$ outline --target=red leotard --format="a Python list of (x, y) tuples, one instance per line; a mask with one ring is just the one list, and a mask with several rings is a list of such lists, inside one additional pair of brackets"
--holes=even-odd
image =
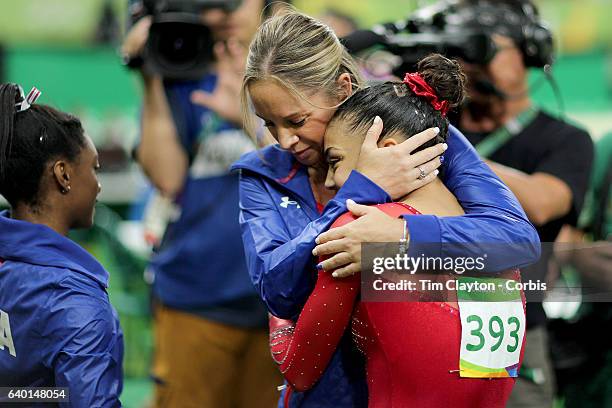
[[(303, 391), (312, 387), (323, 373), (352, 316), (352, 330), (355, 341), (367, 358), (367, 376), (370, 408), (424, 407), (429, 408), (489, 408), (504, 407), (514, 384), (513, 378), (489, 379), (460, 378), (458, 371), (461, 328), (458, 310), (444, 302), (357, 302), (360, 280), (358, 275), (336, 280), (329, 272), (319, 271), (316, 285), (296, 323), (272, 317), (270, 321), (270, 340), (272, 355), (286, 379), (296, 390)], [(381, 210), (395, 217), (405, 214), (419, 214), (416, 210), (402, 203), (389, 203), (376, 206)], [(336, 219), (332, 228), (341, 226), (355, 219), (349, 212)], [(515, 278), (521, 279), (516, 271)]]

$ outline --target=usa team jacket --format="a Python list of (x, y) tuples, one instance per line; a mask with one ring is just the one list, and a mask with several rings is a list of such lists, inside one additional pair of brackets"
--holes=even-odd
[[(291, 154), (274, 145), (245, 155), (231, 167), (240, 172), (240, 222), (250, 277), (271, 313), (282, 318), (296, 318), (313, 288), (316, 277), (314, 260), (311, 254), (317, 236), (328, 229), (336, 218), (347, 211), (345, 202), (349, 198), (363, 204), (389, 202), (390, 198), (381, 188), (360, 173), (353, 171), (343, 186), (319, 215), (306, 170), (297, 163)], [(431, 215), (405, 216), (411, 237), (409, 250), (413, 256), (427, 250), (426, 256), (482, 256), (483, 247), (494, 245), (504, 249), (488, 251), (487, 268), (493, 272), (534, 263), (540, 256), (540, 242), (536, 231), (513, 194), (480, 158), (473, 148), (461, 133), (451, 126), (447, 142), (449, 147), (445, 154), (445, 184), (458, 199), (466, 214), (460, 217), (439, 217)], [(363, 405), (357, 383), (345, 372), (351, 367), (343, 367), (348, 360), (340, 346), (319, 384), (305, 394), (293, 397), (291, 406), (344, 407)], [(473, 243), (463, 247), (452, 243)]]
[(110, 303), (106, 290), (108, 283), (108, 273), (95, 259), (77, 244), (46, 226), (10, 219), (6, 211), (0, 214), (0, 317), (0, 386), (65, 387), (69, 388), (69, 403), (58, 405), (64, 407), (120, 407), (119, 397), (122, 387), (123, 336), (116, 313)]

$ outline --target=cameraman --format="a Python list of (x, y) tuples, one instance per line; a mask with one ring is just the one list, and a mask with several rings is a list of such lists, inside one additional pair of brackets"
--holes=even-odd
[(609, 327), (612, 323), (612, 309), (609, 302), (612, 291), (612, 132), (605, 135), (597, 141), (595, 148), (595, 158), (589, 191), (579, 222), (579, 229), (566, 227), (562, 230), (555, 251), (555, 260), (558, 267), (570, 266), (578, 273), (582, 288), (582, 302), (575, 315), (570, 319), (557, 319), (552, 322), (553, 349), (560, 352), (555, 356), (558, 382), (558, 395), (562, 397), (566, 408), (595, 407), (608, 407), (612, 405), (612, 349), (609, 337), (601, 335), (603, 327)]
[[(495, 56), (487, 65), (463, 64), (468, 78), (468, 100), (456, 119), (456, 124), (498, 175), (513, 191), (538, 231), (541, 241), (550, 245), (542, 248), (542, 256), (539, 262), (522, 270), (523, 281), (544, 281), (554, 241), (564, 223), (575, 225), (587, 189), (593, 154), (592, 141), (587, 133), (534, 107), (529, 96), (528, 67), (542, 67), (552, 61), (552, 38), (540, 21), (535, 7), (529, 0), (463, 0), (462, 5), (471, 17), (465, 20), (466, 27), (478, 27), (491, 35), (497, 49)], [(526, 346), (522, 368), (508, 407), (551, 407), (553, 403), (554, 381), (549, 352), (546, 317), (540, 298), (536, 301), (528, 296), (527, 319)]]
[[(229, 165), (254, 146), (240, 128), (239, 92), (246, 47), (259, 25), (265, 5), (264, 0), (243, 0), (236, 9), (219, 6), (203, 8), (199, 15), (203, 24), (209, 27), (216, 45), (214, 49), (217, 61), (201, 79), (190, 81), (170, 81), (144, 69), (140, 71), (144, 86), (140, 142), (135, 151), (136, 158), (161, 196), (155, 217), (157, 222), (167, 218), (169, 222), (150, 264), (153, 275), (155, 351), (152, 372), (155, 382), (155, 407), (273, 407), (278, 399), (275, 386), (282, 382), (268, 351), (267, 313), (248, 277), (238, 220), (238, 175), (228, 173)], [(122, 49), (124, 58), (134, 61), (144, 50), (153, 18), (146, 15), (136, 22), (127, 33)], [(132, 1), (132, 13), (142, 13), (141, 4)]]

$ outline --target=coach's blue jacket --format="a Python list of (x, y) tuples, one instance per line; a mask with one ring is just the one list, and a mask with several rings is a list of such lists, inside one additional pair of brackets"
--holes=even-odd
[(107, 294), (108, 274), (96, 260), (77, 244), (46, 226), (10, 219), (6, 211), (0, 213), (0, 386), (69, 387), (69, 403), (58, 405), (74, 407), (120, 407), (119, 397), (122, 387), (123, 336), (116, 313), (111, 305)]
[[(298, 164), (291, 154), (275, 145), (244, 155), (232, 168), (240, 171), (240, 220), (249, 273), (259, 293), (273, 315), (283, 318), (296, 318), (313, 288), (316, 276), (314, 260), (311, 254), (316, 236), (328, 229), (335, 219), (346, 211), (345, 200), (350, 198), (359, 203), (380, 203), (389, 201), (389, 197), (382, 189), (354, 170), (347, 181), (325, 208), (322, 215), (318, 213), (315, 200), (311, 190), (306, 169)], [(503, 251), (490, 251), (487, 262), (488, 269), (494, 271), (534, 263), (540, 256), (540, 245), (538, 236), (515, 197), (482, 161), (464, 136), (451, 127), (445, 159), (445, 184), (455, 195), (467, 214), (461, 217), (439, 217), (428, 215), (406, 216), (410, 234), (410, 250), (427, 250), (426, 256), (467, 256), (466, 251), (473, 251), (474, 256), (482, 256), (480, 245), (503, 244)], [(295, 393), (291, 398), (291, 407), (342, 407), (367, 406), (364, 375), (354, 363), (355, 359), (350, 350), (350, 338), (345, 340), (335, 354), (324, 375), (314, 388), (304, 393)], [(449, 245), (430, 246), (419, 248), (418, 243), (448, 244), (454, 242), (477, 244), (461, 248)]]

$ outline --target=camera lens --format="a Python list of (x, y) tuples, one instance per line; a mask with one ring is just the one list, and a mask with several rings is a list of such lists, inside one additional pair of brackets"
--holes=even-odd
[(206, 26), (200, 23), (196, 16), (181, 14), (166, 14), (158, 17), (151, 27), (146, 52), (147, 65), (154, 71), (169, 79), (196, 79), (202, 76), (213, 59), (213, 38), (210, 29)]
[(189, 65), (198, 60), (198, 52), (203, 48), (202, 39), (196, 29), (191, 26), (186, 26), (179, 24), (171, 24), (167, 29), (165, 35), (161, 36), (158, 46), (160, 60), (173, 65), (177, 64), (182, 66), (186, 64)]

